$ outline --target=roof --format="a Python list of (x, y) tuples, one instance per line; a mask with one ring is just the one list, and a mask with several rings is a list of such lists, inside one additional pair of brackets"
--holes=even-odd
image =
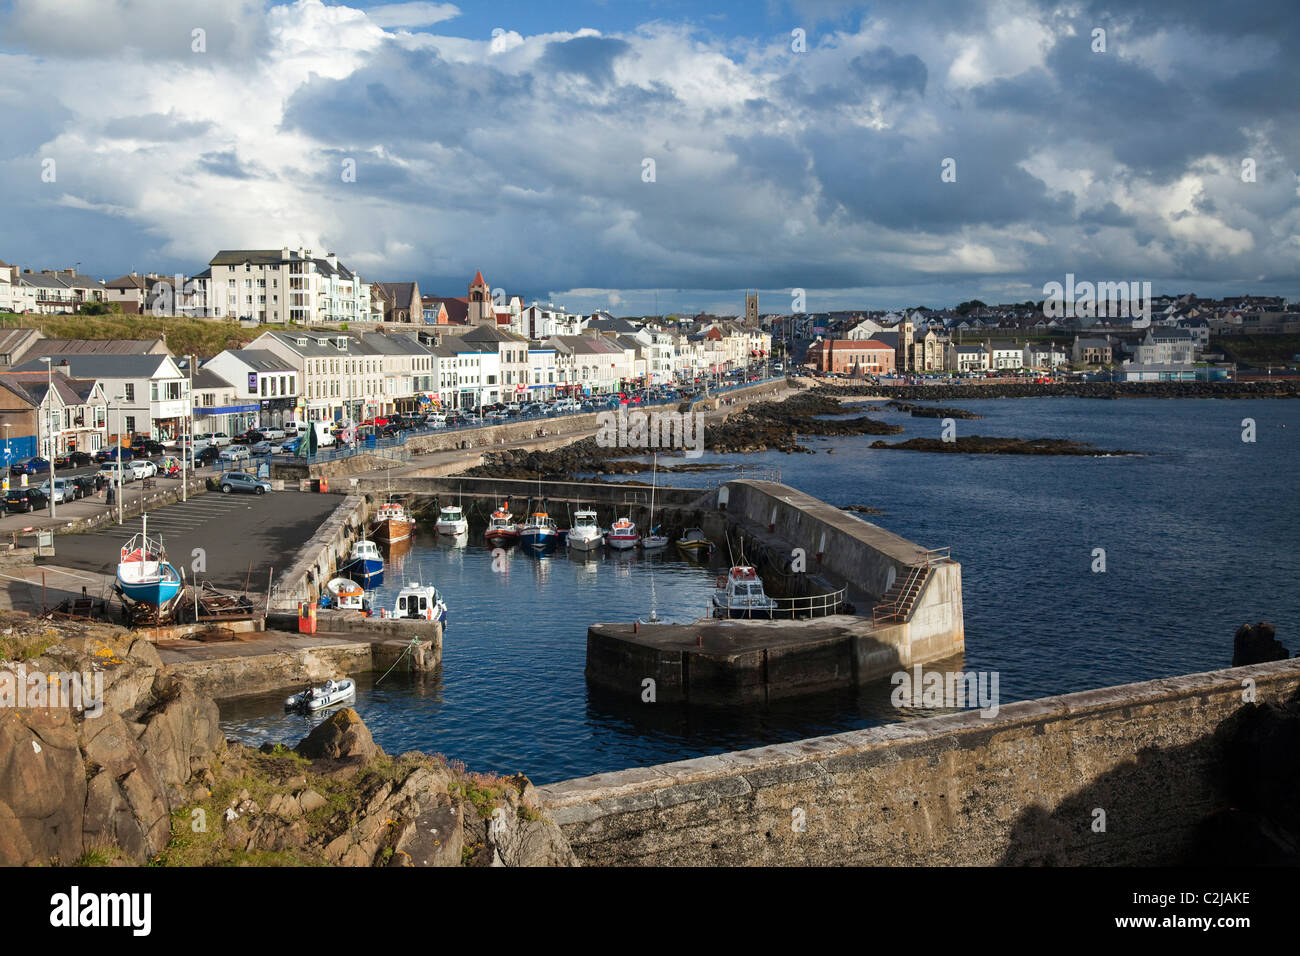
[[(70, 377), (99, 379), (112, 378), (128, 378), (145, 379), (154, 377), (162, 365), (171, 361), (169, 356), (153, 354), (54, 354), (44, 352), (53, 359), (56, 367), (67, 365)], [(14, 368), (14, 372), (44, 371), (46, 365), (38, 358)]]
[(448, 321), (453, 324), (468, 324), (468, 297), (447, 297), (425, 296), (423, 300), (424, 305), (429, 306), (439, 303), (446, 309), (448, 316)]
[(471, 283), (471, 286), (486, 286), (487, 284), (480, 270), (476, 270), (475, 276)]
[(196, 371), (193, 378), (193, 388), (198, 389), (202, 388), (207, 389), (234, 388), (233, 384), (211, 369), (204, 367)]
[[(880, 350), (895, 351), (895, 346), (877, 339), (873, 338), (864, 340), (823, 340), (820, 344), (824, 347), (829, 347), (829, 351), (868, 350)], [(812, 347), (818, 347), (816, 342)]]
[(39, 371), (0, 373), (0, 383), (34, 407), (41, 406), (51, 383), (62, 404), (75, 405), (84, 404), (89, 398), (96, 384), (94, 379), (68, 379), (61, 375), (50, 377), (43, 369)]
[(414, 304), (417, 284), (413, 282), (398, 282), (394, 283), (380, 282), (375, 284), (382, 289), (386, 297), (392, 300), (395, 308), (411, 310)]
[(151, 353), (160, 345), (166, 348), (165, 339), (161, 337), (150, 339), (102, 339), (47, 339), (42, 341), (40, 347), (45, 350), (43, 354), (58, 354), (62, 355), (81, 354), (121, 354), (141, 355)]
[(305, 261), (305, 257), (300, 255), (296, 250), (289, 250), (289, 256), (288, 260), (283, 259), (283, 249), (271, 250), (220, 250), (209, 262), (209, 266), (222, 266), (239, 265), (246, 262), (256, 265), (276, 265), (286, 261)]
[(264, 349), (239, 349), (226, 351), (231, 355), (249, 367), (257, 371), (277, 372), (282, 371), (294, 371), (295, 367), (272, 351)]

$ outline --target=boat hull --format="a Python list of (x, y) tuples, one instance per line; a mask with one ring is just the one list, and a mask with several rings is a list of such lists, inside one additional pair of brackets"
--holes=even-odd
[(529, 529), (520, 533), (520, 543), (525, 547), (538, 552), (546, 551), (553, 548), (558, 539), (557, 532), (550, 530), (535, 530)]
[(368, 559), (356, 559), (343, 566), (340, 570), (342, 574), (365, 586), (371, 586), (381, 584), (383, 575), (383, 561)]
[(171, 569), (170, 574), (165, 574), (161, 580), (146, 582), (133, 582), (123, 581), (119, 571), (118, 583), (123, 593), (133, 602), (161, 606), (175, 598), (180, 589), (180, 582), (178, 573), (169, 564), (164, 566)]
[(713, 617), (735, 619), (773, 619), (776, 610), (775, 605), (770, 604), (754, 606), (731, 606), (715, 595), (713, 602)]
[(493, 530), (485, 533), (485, 540), (488, 545), (495, 547), (509, 547), (518, 543), (520, 534), (516, 531), (498, 530)]
[(377, 522), (372, 526), (371, 537), (378, 542), (385, 544), (391, 544), (409, 540), (413, 532), (415, 525), (415, 521), (391, 519)]
[(468, 522), (464, 520), (459, 521), (449, 522), (438, 521), (435, 526), (437, 534), (452, 537), (458, 536), (468, 531)]
[(638, 544), (638, 539), (635, 534), (628, 536), (620, 536), (612, 534), (606, 534), (606, 541), (609, 547), (618, 550), (625, 550), (634, 548)]
[(580, 551), (591, 551), (599, 549), (604, 544), (603, 535), (585, 536), (581, 536), (575, 537), (572, 530), (567, 537), (567, 543), (570, 548)]

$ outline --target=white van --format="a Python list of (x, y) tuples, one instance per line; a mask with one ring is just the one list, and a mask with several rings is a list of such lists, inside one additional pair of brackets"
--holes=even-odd
[(332, 447), (336, 443), (334, 437), (330, 430), (334, 423), (321, 421), (313, 422), (290, 421), (286, 423), (285, 428), (293, 435), (300, 437), (304, 436), (310, 427), (315, 426), (317, 441), (317, 448)]

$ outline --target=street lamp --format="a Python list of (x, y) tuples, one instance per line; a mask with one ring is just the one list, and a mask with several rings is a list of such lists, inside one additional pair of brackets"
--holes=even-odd
[[(122, 451), (121, 439), (121, 420), (119, 424), (118, 441), (116, 446), (117, 468), (117, 494), (119, 517), (119, 525), (124, 522)], [(113, 403), (117, 403), (120, 421), (122, 418), (122, 409), (121, 404), (124, 400), (124, 395), (115, 395), (110, 404), (110, 411)]]
[(3, 426), (5, 430), (5, 467), (3, 479), (3, 487), (6, 493), (9, 489), (9, 485), (10, 467), (12, 463), (11, 447), (10, 442), (10, 431), (11, 423), (6, 422)]
[(53, 425), (52, 415), (54, 411), (52, 380), (52, 356), (42, 356), (41, 361), (47, 365), (47, 388), (46, 401), (48, 406), (46, 417), (49, 446), (48, 450), (49, 480), (50, 485), (49, 496), (50, 517), (54, 518), (56, 514), (55, 498), (56, 494), (54, 460), (55, 455)]

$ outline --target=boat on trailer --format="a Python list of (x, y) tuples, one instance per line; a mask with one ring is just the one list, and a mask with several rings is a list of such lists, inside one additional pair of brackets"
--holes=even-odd
[(720, 576), (718, 584), (719, 590), (712, 595), (714, 617), (726, 618), (772, 618), (777, 608), (776, 602), (765, 594), (762, 582), (753, 566), (733, 566), (724, 580)]
[(285, 709), (307, 712), (315, 712), (328, 707), (339, 705), (355, 698), (356, 690), (355, 682), (348, 677), (338, 681), (328, 679), (321, 687), (310, 687), (285, 699)]
[(142, 516), (142, 531), (131, 538), (121, 549), (116, 574), (118, 586), (127, 599), (135, 603), (150, 605), (161, 608), (176, 597), (181, 588), (181, 578), (176, 568), (168, 562), (162, 540), (147, 537), (147, 516)]

